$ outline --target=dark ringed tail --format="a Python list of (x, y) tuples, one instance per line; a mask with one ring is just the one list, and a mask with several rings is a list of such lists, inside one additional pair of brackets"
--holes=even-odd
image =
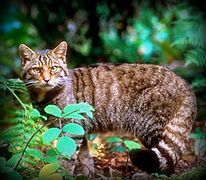
[(144, 171), (150, 173), (159, 172), (167, 174), (171, 174), (174, 173), (177, 164), (184, 152), (186, 147), (185, 147), (188, 140), (189, 135), (191, 131), (192, 125), (196, 115), (196, 106), (195, 99), (193, 94), (187, 94), (186, 92), (186, 96), (176, 114), (164, 128), (164, 131), (162, 135), (162, 139), (155, 145), (149, 149), (141, 150), (133, 150), (129, 153), (132, 163)]

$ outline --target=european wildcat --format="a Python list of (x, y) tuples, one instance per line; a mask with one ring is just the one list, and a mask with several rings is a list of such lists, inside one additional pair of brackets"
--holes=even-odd
[(89, 103), (95, 107), (94, 120), (81, 121), (86, 131), (90, 133), (94, 131), (123, 130), (134, 134), (141, 140), (146, 149), (138, 150), (132, 150), (130, 153), (131, 161), (141, 169), (150, 173), (159, 171), (172, 174), (177, 163), (185, 149), (185, 143), (191, 130), (196, 111), (196, 103), (195, 96), (186, 82), (165, 67), (155, 65), (137, 64), (122, 64), (118, 65), (112, 64), (99, 64), (87, 67), (72, 69), (67, 69), (66, 58), (67, 46), (67, 42), (61, 42), (54, 50), (34, 51), (22, 44), (19, 47), (19, 51), (22, 62), (22, 78), (29, 90), (32, 100), (39, 108), (43, 107), (49, 103), (56, 104), (62, 108), (68, 104), (84, 101)]

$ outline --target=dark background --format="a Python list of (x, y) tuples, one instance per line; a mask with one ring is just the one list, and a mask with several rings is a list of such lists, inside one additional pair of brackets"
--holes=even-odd
[[(18, 78), (21, 71), (18, 53), (18, 48), (19, 44), (23, 43), (34, 49), (54, 48), (60, 41), (65, 40), (69, 44), (68, 59), (68, 64), (71, 68), (99, 62), (112, 62), (117, 63), (121, 62), (136, 63), (146, 63), (159, 64), (167, 66), (191, 83), (195, 91), (199, 101), (200, 109), (205, 106), (205, 97), (206, 75), (205, 71), (206, 63), (206, 57), (205, 53), (206, 43), (206, 28), (205, 18), (206, 6), (204, 1), (183, 1), (174, 0), (166, 1), (160, 0), (156, 1), (130, 0), (126, 1), (114, 0), (78, 0), (60, 0), (56, 1), (50, 0), (40, 0), (36, 1), (26, 0), (18, 0), (14, 1), (0, 0), (0, 76), (7, 78)], [(0, 103), (5, 107), (5, 98)]]

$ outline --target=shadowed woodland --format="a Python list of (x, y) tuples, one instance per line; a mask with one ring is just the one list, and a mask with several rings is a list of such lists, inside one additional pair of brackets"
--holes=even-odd
[[(200, 179), (204, 177), (206, 166), (206, 73), (206, 3), (202, 1), (186, 1), (172, 0), (166, 1), (162, 0), (154, 1), (129, 0), (125, 1), (111, 0), (78, 0), (61, 0), (57, 1), (49, 0), (39, 0), (35, 1), (25, 0), (8, 1), (0, 0), (0, 7), (0, 87), (0, 117), (0, 173), (7, 179), (39, 179), (43, 177), (49, 179), (89, 179), (83, 176), (75, 177), (67, 175), (63, 168), (59, 166), (55, 152), (42, 142), (42, 134), (46, 127), (40, 130), (44, 118), (32, 106), (25, 86), (19, 78), (21, 73), (21, 63), (19, 58), (18, 49), (19, 44), (23, 43), (34, 49), (54, 48), (61, 41), (67, 41), (69, 48), (67, 57), (68, 67), (73, 68), (96, 63), (136, 63), (157, 64), (165, 66), (171, 69), (190, 83), (196, 95), (198, 111), (196, 120), (189, 140), (187, 151), (177, 166), (175, 174), (169, 177), (162, 174), (152, 174), (147, 178), (154, 179)], [(95, 179), (131, 179), (133, 174), (140, 171), (132, 165), (128, 157), (128, 151), (130, 147), (126, 141), (135, 139), (129, 134), (108, 133), (106, 134), (92, 134), (87, 137), (90, 141), (90, 148), (95, 160)], [(89, 114), (90, 108), (85, 112)]]

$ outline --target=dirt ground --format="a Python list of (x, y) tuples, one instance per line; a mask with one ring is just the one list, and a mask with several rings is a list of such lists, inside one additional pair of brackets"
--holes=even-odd
[[(144, 173), (136, 167), (132, 165), (128, 155), (128, 151), (120, 152), (114, 152), (110, 149), (115, 146), (121, 146), (117, 143), (107, 143), (106, 140), (108, 137), (115, 136), (120, 137), (124, 139), (130, 139), (134, 140), (131, 135), (124, 135), (117, 133), (111, 132), (113, 133), (108, 133), (99, 135), (90, 145), (90, 150), (94, 157), (95, 161), (95, 177), (92, 179), (112, 179), (116, 180), (125, 179), (125, 180), (130, 179), (141, 179), (139, 178), (134, 178), (133, 174), (140, 173)], [(187, 180), (188, 179), (195, 180), (206, 179), (206, 157), (204, 156), (198, 157), (195, 153), (195, 139), (190, 139), (187, 146), (187, 150), (184, 154), (182, 158), (177, 165), (174, 174), (169, 177), (165, 175), (156, 174), (146, 175), (142, 178), (145, 179), (183, 179)], [(193, 129), (193, 133), (195, 130), (195, 128), (200, 127), (202, 131), (206, 132), (206, 121), (202, 121), (200, 122), (196, 122)]]

